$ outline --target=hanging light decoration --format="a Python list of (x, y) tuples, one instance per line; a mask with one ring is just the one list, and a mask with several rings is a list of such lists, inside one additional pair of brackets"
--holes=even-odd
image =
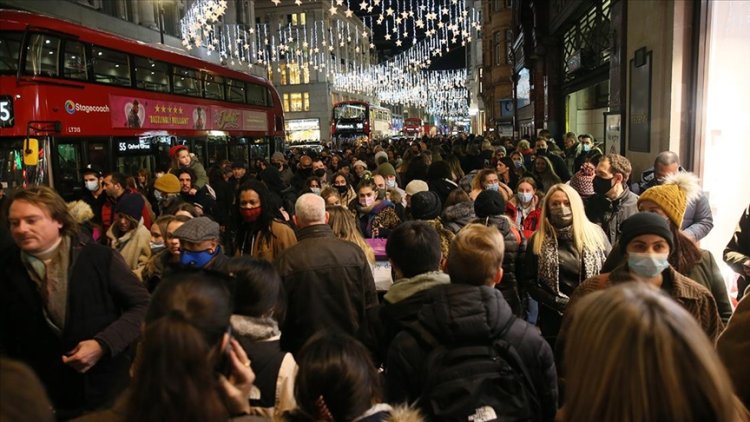
[[(219, 20), (227, 10), (227, 0), (194, 0), (181, 21), (182, 44), (189, 50), (194, 47), (205, 47), (209, 55), (215, 52), (226, 62), (266, 66), (270, 73), (286, 71), (287, 65), (293, 65), (303, 75), (312, 71), (325, 72), (332, 81), (334, 90), (365, 95), (389, 104), (420, 107), (433, 114), (448, 117), (468, 115), (467, 91), (465, 86), (466, 70), (444, 71), (426, 71), (434, 59), (461, 45), (467, 45), (481, 28), (479, 12), (466, 10), (466, 0), (361, 0), (358, 4), (351, 0), (326, 0), (328, 17), (321, 19), (308, 19), (305, 26), (279, 22), (274, 28), (271, 24), (261, 23), (253, 25), (225, 24)], [(373, 31), (384, 32), (386, 37), (397, 46), (411, 46), (385, 63), (370, 64), (369, 56), (374, 48)], [(359, 58), (347, 60), (348, 66), (336, 58), (336, 53), (344, 54), (342, 49), (351, 49)], [(355, 9), (372, 13), (361, 20), (350, 19)], [(303, 4), (300, 0), (272, 0), (276, 5)]]

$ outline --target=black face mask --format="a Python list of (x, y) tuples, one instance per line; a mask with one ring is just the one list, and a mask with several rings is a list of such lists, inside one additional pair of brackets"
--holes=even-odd
[(593, 180), (593, 189), (596, 194), (604, 195), (611, 190), (612, 186), (612, 179), (605, 179), (598, 176), (595, 176)]
[(344, 185), (338, 186), (337, 184), (335, 187), (339, 193), (339, 194), (343, 196), (344, 195), (348, 192), (348, 186)]
[(543, 148), (539, 148), (535, 150), (537, 155), (541, 155), (543, 156), (547, 154), (547, 149)]
[(326, 172), (326, 170), (321, 168), (314, 170), (313, 174), (317, 177), (321, 177), (325, 176)]

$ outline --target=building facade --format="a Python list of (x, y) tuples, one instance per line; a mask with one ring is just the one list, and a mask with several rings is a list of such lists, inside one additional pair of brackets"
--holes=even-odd
[(481, 66), (478, 70), (478, 77), (480, 85), (480, 94), (484, 106), (486, 131), (501, 136), (513, 136), (514, 102), (513, 103), (512, 59), (511, 50), (513, 39), (512, 23), (513, 17), (512, 0), (490, 0), (482, 2), (482, 39), (481, 43), (482, 55)]

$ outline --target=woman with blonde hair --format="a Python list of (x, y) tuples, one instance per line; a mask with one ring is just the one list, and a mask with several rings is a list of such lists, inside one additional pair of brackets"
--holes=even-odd
[(347, 209), (340, 205), (334, 206), (327, 206), (326, 210), (329, 214), (328, 224), (330, 225), (335, 236), (340, 239), (350, 241), (360, 247), (366, 255), (367, 259), (371, 266), (375, 264), (375, 255), (373, 249), (367, 243), (358, 229), (353, 214)]
[(584, 297), (566, 320), (566, 338), (563, 367), (566, 380), (565, 402), (556, 419), (560, 421), (685, 421), (748, 421), (748, 412), (735, 396), (727, 373), (709, 340), (693, 318), (682, 307), (655, 288), (643, 283), (625, 283)]
[(543, 336), (554, 345), (569, 298), (578, 285), (584, 280), (598, 274), (611, 248), (610, 244), (601, 228), (590, 222), (586, 216), (581, 198), (575, 190), (564, 184), (557, 184), (551, 187), (544, 198), (538, 228), (529, 241), (522, 272), (519, 280), (520, 290), (526, 290), (541, 305), (539, 311), (539, 325)]
[(532, 172), (533, 177), (539, 182), (541, 190), (545, 191), (556, 184), (561, 183), (561, 178), (555, 173), (554, 166), (548, 157), (539, 154), (533, 161)]
[(512, 190), (506, 185), (500, 182), (497, 173), (491, 169), (483, 169), (478, 172), (471, 182), (471, 191), (469, 192), (469, 196), (473, 201), (483, 190), (494, 190), (499, 192), (504, 197), (506, 201), (512, 196)]

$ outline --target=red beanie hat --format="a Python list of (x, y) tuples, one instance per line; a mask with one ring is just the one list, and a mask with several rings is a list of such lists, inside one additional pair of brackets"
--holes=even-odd
[(183, 145), (176, 145), (172, 147), (171, 147), (169, 151), (169, 154), (170, 158), (174, 158), (181, 150), (187, 150), (188, 148), (187, 146)]

